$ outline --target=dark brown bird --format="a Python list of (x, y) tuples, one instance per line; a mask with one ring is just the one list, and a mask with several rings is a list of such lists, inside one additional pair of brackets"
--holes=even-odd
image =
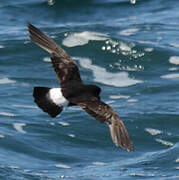
[(100, 100), (100, 95), (101, 90), (98, 86), (94, 85), (86, 85), (82, 82), (78, 68), (76, 64), (68, 54), (50, 38), (33, 25), (29, 24), (28, 29), (30, 38), (39, 46), (51, 54), (51, 61), (54, 69), (60, 82), (60, 88), (35, 87), (33, 92), (34, 100), (39, 107), (45, 112), (46, 112), (52, 117), (56, 117), (63, 109), (63, 107), (68, 106), (78, 105), (89, 114), (102, 123), (107, 123), (109, 127), (112, 139), (115, 144), (129, 151), (133, 151), (133, 145), (131, 141), (127, 131), (122, 121), (118, 115), (111, 107)]

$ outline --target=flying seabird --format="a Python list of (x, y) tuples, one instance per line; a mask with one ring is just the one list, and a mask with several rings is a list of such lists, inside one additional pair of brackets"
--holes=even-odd
[(77, 105), (79, 106), (90, 115), (102, 123), (107, 123), (109, 127), (112, 139), (116, 146), (119, 146), (129, 151), (133, 151), (133, 145), (131, 141), (128, 133), (122, 121), (116, 112), (107, 104), (100, 100), (100, 94), (101, 90), (99, 86), (88, 84), (84, 84), (80, 76), (79, 70), (76, 64), (70, 56), (58, 45), (49, 37), (41, 31), (41, 30), (30, 24), (28, 24), (29, 35), (33, 42), (51, 54), (51, 62), (54, 69), (60, 82), (60, 88), (36, 87), (34, 87), (33, 95), (35, 103), (45, 112), (47, 112), (51, 117), (55, 117), (60, 114), (64, 107)]

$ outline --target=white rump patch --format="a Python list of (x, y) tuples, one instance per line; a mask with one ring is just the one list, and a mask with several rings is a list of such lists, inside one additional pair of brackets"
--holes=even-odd
[(49, 92), (50, 98), (53, 102), (54, 103), (57, 105), (58, 105), (62, 106), (67, 107), (69, 103), (67, 99), (62, 95), (61, 88), (52, 88), (52, 90), (51, 88)]

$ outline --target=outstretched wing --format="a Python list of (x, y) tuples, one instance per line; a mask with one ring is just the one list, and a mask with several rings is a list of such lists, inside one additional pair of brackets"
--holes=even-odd
[(40, 30), (34, 26), (30, 24), (28, 26), (29, 35), (32, 40), (33, 41), (39, 46), (48, 52), (52, 55), (51, 60), (52, 64), (57, 75), (60, 81), (60, 84), (62, 88), (65, 87), (67, 82), (72, 81), (81, 82), (80, 74), (78, 68), (76, 64), (68, 54), (49, 37)]
[(108, 105), (103, 102), (96, 99), (91, 101), (86, 102), (78, 103), (79, 106), (89, 114), (95, 118), (97, 120), (98, 120), (103, 123), (106, 122), (109, 126), (110, 131), (111, 135), (113, 141), (116, 145), (128, 150), (129, 151), (133, 151), (133, 145), (131, 141), (128, 133), (122, 121), (116, 112)]

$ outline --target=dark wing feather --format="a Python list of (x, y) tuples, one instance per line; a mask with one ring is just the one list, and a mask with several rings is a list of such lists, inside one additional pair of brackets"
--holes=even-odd
[(51, 60), (52, 64), (57, 75), (60, 81), (60, 84), (62, 88), (66, 86), (67, 83), (71, 83), (68, 81), (74, 81), (81, 82), (80, 74), (78, 68), (76, 64), (68, 54), (49, 37), (34, 26), (30, 24), (28, 26), (29, 35), (32, 40), (33, 41), (39, 46), (48, 52), (52, 55)]
[[(81, 79), (79, 71), (77, 65), (76, 66), (75, 62), (71, 61), (64, 61), (66, 60), (60, 57), (54, 56), (52, 56), (51, 59), (53, 66), (54, 69), (60, 81), (61, 88), (69, 88), (68, 84), (69, 85), (72, 85), (73, 84), (72, 81), (77, 83), (81, 83), (82, 82)], [(73, 88), (71, 86), (69, 87)]]
[(30, 24), (28, 24), (28, 27), (29, 35), (32, 40), (33, 41), (39, 46), (43, 49), (50, 53), (51, 54), (55, 54), (57, 56), (62, 57), (67, 59), (71, 57), (59, 46), (49, 37), (41, 31), (41, 30)]
[(108, 105), (101, 101), (97, 100), (93, 100), (93, 101), (84, 102), (82, 103), (78, 103), (78, 105), (97, 120), (98, 120), (103, 123), (104, 122), (106, 122), (109, 126), (110, 131), (111, 135), (113, 141), (116, 145), (128, 150), (129, 151), (133, 151), (133, 145), (131, 141), (127, 131), (122, 121), (116, 112)]

